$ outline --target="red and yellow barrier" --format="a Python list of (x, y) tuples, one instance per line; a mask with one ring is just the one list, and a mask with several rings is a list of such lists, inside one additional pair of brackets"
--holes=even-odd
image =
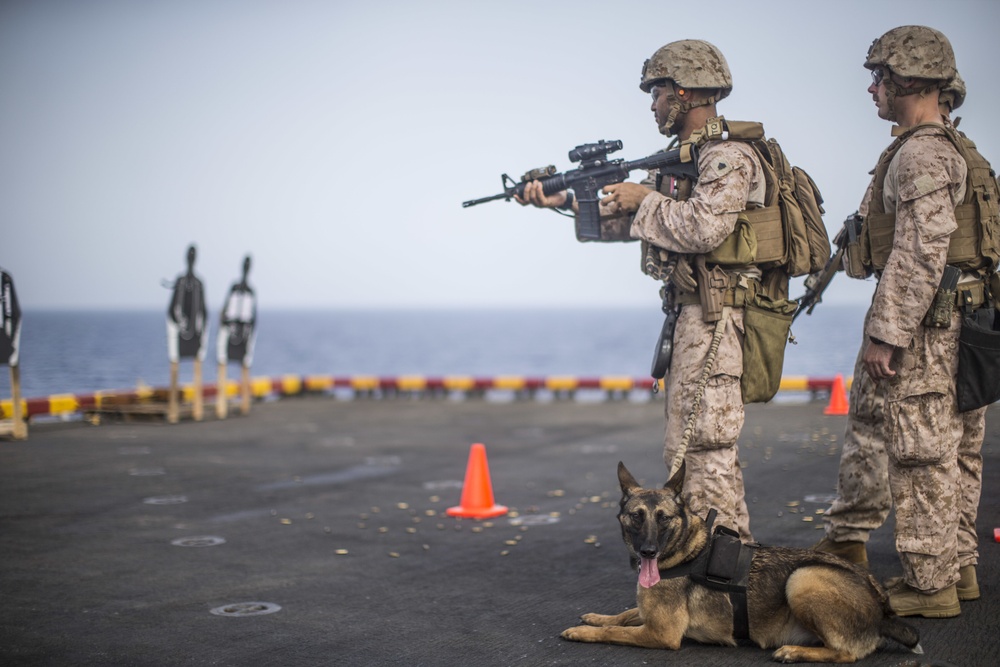
[[(492, 377), (403, 375), (397, 377), (308, 375), (310, 376), (286, 375), (278, 377), (256, 377), (251, 380), (251, 394), (259, 399), (269, 396), (289, 396), (346, 391), (357, 397), (390, 397), (402, 394), (410, 396), (437, 396), (455, 393), (478, 397), (489, 391), (511, 392), (518, 396), (532, 397), (543, 390), (557, 396), (573, 396), (579, 391), (601, 391), (612, 397), (638, 391), (651, 391), (653, 381), (649, 378), (634, 378), (626, 376), (581, 377), (564, 375), (543, 377), (501, 375)], [(141, 386), (135, 390), (103, 391), (85, 395), (59, 394), (22, 400), (23, 413), (29, 418), (43, 415), (61, 417), (114, 404), (152, 402), (162, 399), (167, 390)], [(829, 395), (834, 383), (834, 377), (787, 376), (782, 378), (779, 391), (808, 393), (812, 399)], [(10, 419), (13, 413), (11, 400), (0, 401), (0, 418)], [(217, 387), (213, 384), (205, 384), (202, 391), (207, 399), (217, 395)], [(192, 385), (182, 387), (183, 400), (190, 401), (193, 395)], [(226, 386), (223, 393), (232, 396), (235, 386)]]

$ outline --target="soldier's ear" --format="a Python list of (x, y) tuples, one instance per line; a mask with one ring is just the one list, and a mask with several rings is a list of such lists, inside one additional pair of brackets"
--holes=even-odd
[(618, 477), (621, 489), (625, 496), (630, 496), (634, 494), (634, 492), (640, 488), (639, 484), (635, 479), (633, 475), (628, 471), (623, 462), (620, 461), (618, 465)]
[(670, 491), (676, 495), (680, 495), (683, 487), (684, 475), (685, 477), (686, 462), (682, 461), (681, 465), (677, 471), (666, 483), (663, 488)]

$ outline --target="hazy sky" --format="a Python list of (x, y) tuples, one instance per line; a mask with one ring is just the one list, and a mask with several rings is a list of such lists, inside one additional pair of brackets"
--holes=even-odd
[[(643, 61), (667, 41), (706, 38), (724, 51), (734, 76), (734, 92), (719, 108), (729, 119), (760, 120), (793, 160), (811, 173), (824, 193), (831, 236), (858, 204), (879, 153), (890, 142), (890, 124), (877, 118), (862, 63), (871, 40), (893, 27), (910, 23), (934, 26), (950, 37), (969, 91), (961, 126), (996, 165), (1000, 159), (997, 130), (1000, 2), (984, 1), (781, 1), (690, 3), (563, 1), (546, 2), (226, 0), (8, 0), (0, 5), (0, 263), (14, 276), (22, 307), (166, 307), (170, 293), (160, 285), (184, 270), (186, 246), (195, 242), (211, 311), (216, 312), (249, 251), (261, 307), (372, 307), (621, 305), (658, 307), (657, 284), (639, 273), (638, 244), (579, 244), (568, 219), (502, 201), (462, 210), (461, 201), (497, 193), (502, 171), (515, 176), (546, 163), (571, 169), (567, 151), (581, 142), (620, 138), (623, 159), (640, 158), (666, 145), (649, 112), (649, 97), (637, 87)], [(873, 286), (838, 277), (827, 301), (866, 301)]]

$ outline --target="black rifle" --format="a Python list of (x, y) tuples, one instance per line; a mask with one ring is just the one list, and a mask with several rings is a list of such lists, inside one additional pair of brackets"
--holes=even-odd
[(805, 294), (798, 299), (799, 305), (793, 317), (793, 321), (804, 311), (810, 315), (817, 304), (821, 302), (823, 294), (837, 272), (842, 269), (844, 255), (849, 244), (856, 242), (860, 234), (862, 217), (856, 212), (847, 217), (842, 228), (833, 240), (836, 250), (823, 269), (807, 277), (804, 283), (806, 290)]
[(542, 184), (543, 192), (547, 195), (570, 189), (574, 190), (578, 208), (576, 219), (576, 236), (579, 241), (600, 239), (600, 216), (598, 192), (607, 185), (623, 182), (633, 170), (642, 169), (646, 170), (659, 169), (674, 175), (697, 179), (697, 154), (694, 146), (688, 146), (683, 156), (680, 148), (662, 152), (637, 160), (608, 159), (607, 155), (622, 148), (622, 142), (618, 140), (607, 141), (601, 140), (596, 143), (579, 145), (568, 153), (570, 161), (580, 163), (580, 168), (556, 174), (554, 166), (531, 170), (522, 177), (521, 182), (516, 182), (506, 174), (501, 175), (505, 192), (488, 197), (462, 202), (463, 208), (501, 199), (510, 201), (514, 195), (522, 196), (527, 183), (538, 179)]

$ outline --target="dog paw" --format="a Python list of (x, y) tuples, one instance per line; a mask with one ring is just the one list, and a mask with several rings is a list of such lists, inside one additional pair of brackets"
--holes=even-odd
[(560, 636), (564, 639), (572, 641), (591, 641), (591, 636), (593, 632), (593, 628), (589, 626), (576, 626), (563, 631)]
[(803, 661), (799, 649), (799, 647), (786, 645), (779, 648), (772, 655), (773, 659), (778, 662), (789, 663), (794, 663)]
[(594, 626), (601, 626), (606, 625), (608, 617), (607, 615), (592, 613), (582, 614), (580, 619), (585, 625)]

